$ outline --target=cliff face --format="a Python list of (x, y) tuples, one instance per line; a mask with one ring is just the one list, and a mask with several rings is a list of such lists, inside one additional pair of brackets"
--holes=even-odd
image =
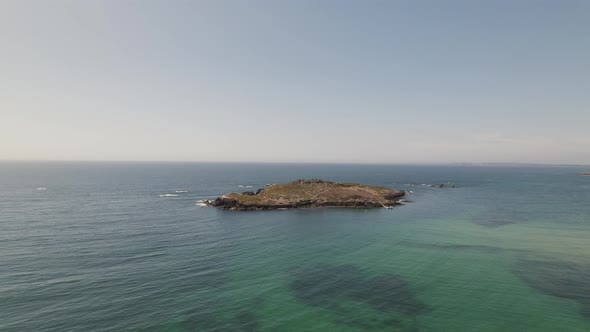
[(372, 186), (355, 183), (343, 183), (314, 179), (309, 180), (298, 180), (284, 184), (273, 184), (255, 192), (231, 193), (205, 203), (211, 206), (216, 206), (233, 210), (263, 210), (289, 208), (345, 207), (358, 208), (375, 208), (390, 207), (401, 204), (398, 201), (405, 196), (405, 192), (378, 186)]

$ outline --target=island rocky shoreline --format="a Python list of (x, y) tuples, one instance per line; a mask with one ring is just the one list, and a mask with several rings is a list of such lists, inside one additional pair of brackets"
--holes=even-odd
[(208, 206), (219, 207), (230, 210), (268, 210), (302, 208), (324, 208), (329, 207), (352, 208), (391, 208), (397, 205), (401, 205), (401, 200), (405, 197), (406, 192), (385, 187), (360, 184), (335, 182), (317, 179), (303, 179), (283, 184), (272, 184), (254, 192), (230, 193), (212, 200), (203, 201)]

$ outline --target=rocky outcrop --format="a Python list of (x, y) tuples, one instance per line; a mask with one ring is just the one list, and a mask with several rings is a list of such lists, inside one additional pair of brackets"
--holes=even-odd
[(296, 208), (342, 207), (349, 208), (389, 208), (401, 204), (400, 200), (405, 196), (406, 192), (378, 186), (372, 186), (354, 183), (341, 183), (317, 179), (303, 179), (284, 184), (277, 184), (269, 185), (255, 192), (233, 193), (227, 194), (214, 200), (204, 201), (209, 206), (213, 206), (231, 210), (266, 210)]
[(364, 208), (375, 208), (392, 207), (396, 205), (401, 205), (401, 203), (395, 202), (389, 203), (389, 205), (385, 205), (379, 202), (359, 200), (345, 201), (300, 201), (291, 203), (273, 204), (243, 204), (234, 199), (222, 198), (221, 197), (204, 203), (210, 206), (221, 207), (225, 209), (234, 210), (270, 210), (296, 208), (310, 208), (333, 207)]
[(446, 182), (448, 183), (434, 184), (422, 184), (408, 183), (404, 185), (407, 186), (412, 187), (416, 187), (420, 186), (422, 187), (439, 188), (454, 188), (457, 186), (456, 185), (450, 182)]
[(448, 183), (444, 183), (442, 184), (431, 184), (427, 185), (428, 187), (435, 188), (455, 188), (455, 185), (453, 184)]
[(581, 172), (577, 173), (578, 175), (585, 176), (590, 176), (590, 172)]

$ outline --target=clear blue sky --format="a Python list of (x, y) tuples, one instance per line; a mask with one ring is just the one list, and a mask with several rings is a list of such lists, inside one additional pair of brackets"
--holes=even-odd
[(0, 4), (0, 159), (101, 160), (264, 161), (292, 162), (517, 162), (590, 164), (590, 1), (150, 1), (4, 0)]

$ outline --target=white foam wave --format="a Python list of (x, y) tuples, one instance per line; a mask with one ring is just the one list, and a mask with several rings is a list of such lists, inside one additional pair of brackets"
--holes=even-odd
[(159, 197), (175, 197), (180, 196), (176, 194), (172, 194), (166, 193), (168, 194), (160, 194)]
[(39, 187), (34, 190), (37, 190), (42, 191), (43, 190), (47, 190), (47, 188), (43, 187)]
[(201, 207), (208, 207), (210, 206), (206, 204), (205, 201), (206, 200), (200, 200), (198, 201), (197, 201), (195, 205)]
[(187, 193), (190, 191), (186, 190), (176, 190), (175, 193)]

